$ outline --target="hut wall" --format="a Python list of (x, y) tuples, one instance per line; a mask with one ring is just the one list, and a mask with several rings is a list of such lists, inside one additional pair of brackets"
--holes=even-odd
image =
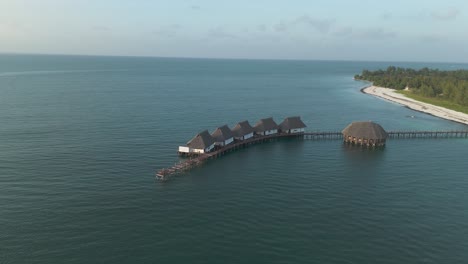
[(198, 153), (202, 154), (206, 152), (205, 151), (204, 149), (192, 149), (193, 154), (194, 153)]
[(215, 144), (212, 144), (212, 145), (204, 149), (191, 149), (191, 152), (194, 153), (199, 153), (201, 154), (209, 152), (214, 149)]
[(234, 141), (234, 137), (233, 139), (232, 137), (224, 141), (224, 145), (227, 145), (233, 142)]
[(235, 137), (236, 140), (246, 140), (253, 137), (254, 133), (252, 132), (250, 133), (240, 137)]
[(250, 133), (246, 135), (244, 135), (243, 140), (245, 140), (253, 137), (253, 132)]
[(213, 143), (212, 145), (206, 148), (205, 147), (205, 152), (209, 152), (214, 149), (215, 144)]
[(270, 135), (277, 134), (277, 129), (273, 129), (275, 130), (269, 130), (262, 132), (265, 133), (263, 134), (267, 136)]
[(220, 142), (215, 142), (215, 146), (224, 146), (225, 145), (224, 141), (218, 141)]
[(233, 139), (232, 137), (228, 139), (223, 141), (215, 142), (215, 145), (218, 146), (224, 146), (229, 144), (233, 142), (234, 141), (234, 137)]
[(292, 134), (297, 133), (301, 133), (305, 132), (305, 129), (303, 128), (299, 128), (295, 129), (292, 129), (288, 130), (288, 133)]
[(185, 146), (179, 146), (179, 152), (184, 153), (188, 153), (192, 152), (190, 148)]

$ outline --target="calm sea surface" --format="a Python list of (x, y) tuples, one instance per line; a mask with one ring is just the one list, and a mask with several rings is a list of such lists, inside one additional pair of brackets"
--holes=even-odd
[[(352, 76), (364, 69), (386, 68), (390, 62), (356, 62), (220, 60), (11, 55), (0, 55), (0, 263), (382, 263), (466, 263), (468, 256), (468, 162), (468, 139), (444, 139), (390, 140), (384, 150), (365, 150), (346, 147), (339, 141), (314, 141), (286, 140), (256, 146), (233, 153), (165, 183), (154, 181), (154, 171), (178, 161), (176, 149), (200, 131), (226, 124), (231, 126), (247, 118), (253, 124), (260, 118), (272, 116), (279, 122), (286, 116), (300, 115), (310, 131), (339, 131), (352, 121), (373, 120), (388, 130), (437, 130), (468, 129), (463, 125), (433, 117), (359, 92), (365, 83), (353, 81)], [(391, 63), (397, 66), (421, 68), (425, 66), (446, 69), (468, 68), (461, 64)]]

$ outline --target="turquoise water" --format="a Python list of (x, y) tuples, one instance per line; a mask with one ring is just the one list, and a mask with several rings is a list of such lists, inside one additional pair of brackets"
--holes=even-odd
[[(233, 153), (165, 183), (154, 181), (154, 171), (178, 161), (175, 149), (201, 130), (227, 124), (231, 126), (246, 118), (253, 124), (260, 118), (272, 116), (278, 121), (289, 115), (301, 115), (309, 131), (340, 130), (354, 120), (374, 120), (388, 130), (449, 129), (468, 129), (467, 126), (433, 117), (359, 92), (364, 83), (353, 81), (352, 77), (364, 68), (375, 69), (389, 66), (383, 62), (267, 61), (8, 55), (0, 55), (0, 263), (381, 263), (462, 263), (468, 259), (468, 210), (466, 154), (468, 139), (390, 140), (385, 149), (368, 151), (344, 146), (340, 141), (314, 141), (286, 140), (256, 146)], [(391, 63), (397, 66), (411, 67), (468, 68), (458, 64)]]

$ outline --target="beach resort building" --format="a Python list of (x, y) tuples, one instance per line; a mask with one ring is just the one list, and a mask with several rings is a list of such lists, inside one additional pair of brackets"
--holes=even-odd
[(214, 140), (216, 146), (224, 146), (229, 144), (233, 142), (234, 140), (234, 136), (230, 128), (226, 125), (219, 127), (211, 134), (211, 135)]
[(295, 116), (293, 117), (289, 117), (285, 118), (283, 122), (279, 125), (280, 132), (284, 133), (293, 134), (304, 133), (306, 125), (303, 122), (299, 116)]
[(254, 126), (254, 130), (255, 134), (264, 136), (276, 134), (278, 133), (278, 126), (271, 116), (270, 118), (261, 119), (261, 120), (257, 122), (258, 123)]
[(203, 131), (198, 134), (188, 142), (186, 146), (179, 146), (179, 153), (198, 153), (200, 154), (209, 152), (213, 149), (215, 145), (215, 141), (214, 140), (207, 130)]
[(349, 125), (342, 131), (344, 142), (358, 145), (369, 146), (384, 146), (386, 142), (388, 135), (387, 133), (380, 125), (370, 121), (365, 122), (354, 122)]
[(250, 125), (248, 121), (241, 121), (243, 122), (239, 122), (232, 130), (235, 139), (238, 140), (245, 140), (253, 137), (254, 131), (253, 127)]

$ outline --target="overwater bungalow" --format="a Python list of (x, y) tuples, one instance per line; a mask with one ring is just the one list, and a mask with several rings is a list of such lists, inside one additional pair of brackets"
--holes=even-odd
[(211, 134), (211, 135), (214, 140), (216, 146), (224, 146), (229, 144), (233, 142), (234, 140), (234, 136), (230, 128), (226, 125), (219, 127)]
[(261, 120), (257, 122), (258, 123), (254, 126), (254, 130), (255, 134), (264, 136), (276, 134), (278, 133), (278, 126), (271, 116), (270, 118), (261, 119)]
[(241, 121), (243, 122), (239, 122), (232, 130), (235, 139), (238, 140), (245, 140), (253, 137), (254, 131), (253, 127), (250, 125), (248, 121)]
[(342, 131), (344, 142), (358, 145), (367, 146), (384, 146), (386, 142), (388, 135), (386, 131), (378, 124), (370, 121), (365, 122), (354, 122), (349, 125)]
[(212, 151), (215, 145), (215, 141), (214, 140), (207, 130), (203, 131), (198, 134), (188, 142), (186, 146), (179, 146), (179, 153), (197, 153), (201, 154), (206, 153)]
[(279, 125), (280, 132), (290, 134), (297, 134), (304, 133), (305, 131), (306, 126), (303, 122), (299, 116), (292, 116), (294, 117), (289, 117), (285, 118), (283, 122)]

